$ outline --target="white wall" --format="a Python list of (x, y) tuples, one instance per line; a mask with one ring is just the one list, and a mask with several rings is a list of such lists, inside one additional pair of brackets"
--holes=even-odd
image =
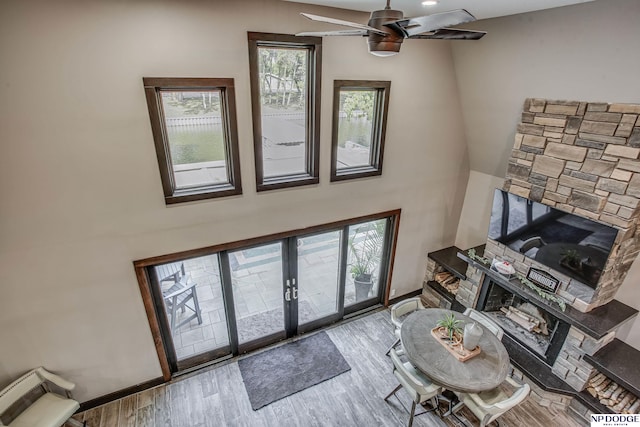
[(502, 187), (505, 178), (497, 177), (472, 170), (470, 172), (465, 195), (465, 200), (459, 221), (455, 245), (459, 248), (465, 250), (486, 243), (490, 217), (494, 194), (493, 189)]
[[(640, 85), (638, 80), (640, 35), (640, 3), (636, 0), (598, 0), (593, 2), (550, 10), (476, 22), (467, 26), (488, 31), (487, 35), (477, 43), (454, 43), (452, 49), (461, 98), (471, 171), (457, 239), (463, 249), (477, 243), (483, 230), (485, 238), (490, 212), (487, 206), (495, 186), (501, 186), (524, 100), (528, 97), (588, 101), (640, 103)], [(640, 308), (640, 263), (636, 260), (616, 298), (636, 308)], [(640, 320), (636, 320), (626, 342), (640, 349)]]
[[(362, 38), (324, 39), (320, 185), (255, 194), (246, 31), (291, 33), (326, 28), (298, 16), (301, 10), (365, 22), (368, 15), (270, 0), (234, 1), (29, 1), (11, 0), (0, 5), (0, 139), (3, 148), (0, 157), (0, 326), (0, 385), (41, 364), (78, 383), (76, 396), (83, 401), (156, 378), (161, 374), (132, 265), (133, 260), (314, 225), (397, 208), (403, 209), (392, 286), (399, 295), (421, 288), (425, 253), (453, 244), (469, 170), (451, 52), (448, 42), (408, 41), (393, 59), (369, 56)], [(141, 77), (234, 77), (236, 84), (243, 196), (167, 207), (164, 203)], [(369, 79), (392, 80), (384, 169), (381, 177), (329, 184), (332, 84), (333, 79)]]

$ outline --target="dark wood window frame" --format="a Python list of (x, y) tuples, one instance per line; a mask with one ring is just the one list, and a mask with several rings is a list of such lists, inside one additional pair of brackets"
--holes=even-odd
[[(380, 175), (382, 174), (382, 169), (389, 99), (391, 82), (387, 81), (345, 80), (334, 80), (332, 135), (332, 150), (330, 182)], [(370, 157), (368, 165), (342, 169), (338, 170), (337, 166), (338, 156), (338, 140), (339, 122), (340, 94), (341, 90), (376, 90), (376, 96), (372, 121), (372, 135), (370, 143)]]
[[(293, 35), (252, 32), (248, 32), (250, 75), (254, 145), (254, 149), (257, 191), (261, 191), (313, 184), (319, 183), (320, 110), (322, 37), (297, 37)], [(307, 49), (307, 76), (306, 147), (306, 173), (265, 178), (264, 174), (262, 142), (262, 125), (258, 63), (258, 47)]]
[[(397, 209), (333, 222), (316, 226), (282, 232), (244, 240), (227, 243), (134, 261), (133, 263), (145, 310), (147, 316), (163, 376), (164, 381), (170, 381), (172, 374), (172, 367), (169, 361), (167, 350), (167, 344), (162, 337), (160, 316), (156, 311), (152, 288), (152, 281), (150, 275), (150, 269), (157, 265), (179, 261), (189, 258), (195, 258), (225, 251), (229, 251), (258, 245), (290, 237), (311, 234), (335, 229), (339, 227), (347, 227), (354, 224), (386, 218), (390, 219), (390, 226), (386, 230), (386, 239), (388, 243), (388, 262), (383, 266), (385, 282), (380, 284), (382, 293), (381, 301), (384, 306), (389, 306), (389, 297), (401, 215), (401, 210)], [(350, 306), (348, 315), (357, 315), (364, 307), (365, 302)], [(346, 264), (341, 267), (346, 271)], [(347, 274), (343, 270), (341, 275)], [(348, 250), (345, 246), (343, 250)]]
[[(166, 204), (170, 204), (237, 195), (242, 194), (237, 127), (234, 78), (152, 78), (144, 77), (143, 81), (149, 112), (157, 157)], [(183, 189), (176, 188), (176, 184), (170, 152), (161, 98), (161, 91), (203, 91), (212, 90), (220, 91), (221, 98), (222, 128), (224, 137), (228, 183), (213, 185), (207, 185)]]

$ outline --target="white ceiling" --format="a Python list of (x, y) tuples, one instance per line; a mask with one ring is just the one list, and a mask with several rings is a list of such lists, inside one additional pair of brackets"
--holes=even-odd
[[(422, 0), (391, 0), (391, 8), (404, 11), (404, 17), (411, 17), (420, 16), (457, 9), (466, 9), (478, 19), (484, 19), (558, 7), (587, 2), (594, 0), (439, 0), (438, 5), (426, 7), (422, 5)], [(386, 0), (296, 0), (294, 2), (318, 5), (369, 12), (385, 8)]]

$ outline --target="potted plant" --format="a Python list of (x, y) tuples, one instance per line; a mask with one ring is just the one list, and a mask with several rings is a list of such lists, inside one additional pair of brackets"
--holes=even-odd
[(437, 327), (439, 327), (442, 335), (445, 337), (448, 337), (449, 341), (453, 343), (458, 343), (461, 341), (462, 327), (461, 329), (462, 320), (456, 319), (455, 314), (449, 313), (437, 322)]
[(373, 286), (373, 272), (378, 267), (381, 257), (384, 235), (384, 221), (376, 221), (378, 222), (362, 224), (358, 227), (348, 241), (351, 255), (350, 269), (354, 282), (356, 293), (356, 301), (360, 301), (366, 299)]
[(581, 266), (581, 256), (578, 250), (572, 249), (566, 249), (561, 252), (560, 264), (561, 264), (571, 269), (575, 270), (579, 270)]

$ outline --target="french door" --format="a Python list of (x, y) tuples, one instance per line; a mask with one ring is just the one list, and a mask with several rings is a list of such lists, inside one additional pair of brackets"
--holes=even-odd
[[(198, 256), (182, 257), (177, 254), (163, 258), (172, 261), (147, 265), (146, 270), (160, 337), (170, 372), (178, 372), (209, 361), (243, 353), (339, 321), (349, 314), (383, 303), (385, 285), (389, 282), (389, 276), (393, 237), (399, 218), (399, 212), (395, 215), (327, 225), (295, 233), (234, 243), (204, 250)], [(365, 282), (358, 273), (366, 273)]]

